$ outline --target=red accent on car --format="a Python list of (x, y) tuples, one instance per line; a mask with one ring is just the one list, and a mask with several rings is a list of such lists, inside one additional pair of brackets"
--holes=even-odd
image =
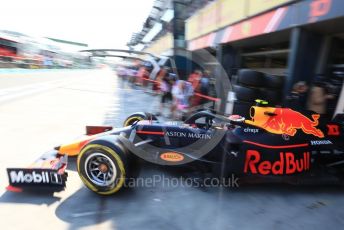
[(310, 145), (307, 143), (300, 144), (288, 145), (281, 145), (277, 146), (267, 145), (259, 143), (248, 141), (245, 140), (242, 142), (254, 145), (265, 148), (275, 149), (292, 148), (307, 147)]
[(165, 132), (151, 131), (143, 131), (141, 130), (140, 132), (140, 130), (135, 133), (140, 134), (145, 134), (158, 135), (162, 135), (163, 137), (164, 133)]
[(9, 186), (6, 187), (7, 190), (13, 192), (22, 192), (23, 190), (24, 189), (20, 188), (9, 185)]

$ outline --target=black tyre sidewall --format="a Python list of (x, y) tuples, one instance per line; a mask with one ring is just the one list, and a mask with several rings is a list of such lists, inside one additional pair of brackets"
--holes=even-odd
[(264, 73), (256, 71), (249, 69), (242, 69), (238, 71), (237, 83), (247, 86), (259, 87), (263, 87), (265, 83), (265, 77)]
[(268, 74), (265, 74), (265, 86), (266, 88), (277, 89), (282, 89), (284, 85), (285, 80), (285, 76), (280, 76), (276, 75), (276, 76)]
[(256, 99), (260, 99), (260, 93), (258, 89), (254, 88), (246, 87), (238, 85), (234, 85), (233, 87), (234, 91), (236, 94), (236, 98), (240, 101), (252, 102), (253, 103)]
[[(123, 186), (127, 176), (128, 167), (128, 163), (126, 157), (121, 148), (115, 145), (110, 143), (106, 143), (102, 141), (98, 142), (90, 143), (83, 148), (78, 156), (77, 165), (78, 172), (80, 176), (86, 187), (95, 192), (102, 195), (110, 195), (118, 191)], [(113, 162), (116, 168), (116, 176), (114, 181), (111, 185), (107, 186), (99, 186), (93, 183), (88, 177), (85, 170), (85, 162), (87, 158), (95, 152), (101, 153), (105, 155), (110, 158)], [(113, 156), (115, 152), (116, 156)]]
[(269, 102), (270, 105), (275, 105), (279, 103), (281, 103), (282, 94), (280, 90), (265, 89), (261, 89), (260, 92), (262, 96), (261, 98)]
[[(123, 123), (124, 128), (126, 126), (132, 125), (134, 122), (144, 120), (158, 120), (156, 116), (150, 113), (136, 112), (138, 113), (134, 113), (127, 117)], [(129, 121), (131, 122), (128, 122)]]

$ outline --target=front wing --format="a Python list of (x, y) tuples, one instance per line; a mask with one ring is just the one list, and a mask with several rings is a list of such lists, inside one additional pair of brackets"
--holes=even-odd
[(53, 150), (43, 155), (38, 159), (34, 163), (28, 167), (24, 168), (7, 168), (7, 172), (9, 180), (9, 185), (7, 188), (7, 190), (15, 192), (20, 192), (24, 190), (41, 188), (46, 189), (50, 191), (59, 191), (64, 190), (67, 177), (67, 173), (65, 172), (67, 165), (67, 155), (60, 155), (57, 151)]

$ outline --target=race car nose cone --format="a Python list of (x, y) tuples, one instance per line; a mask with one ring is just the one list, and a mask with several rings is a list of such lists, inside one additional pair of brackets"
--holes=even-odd
[(108, 170), (108, 166), (105, 164), (100, 164), (98, 168), (99, 168), (99, 169), (102, 173), (106, 173)]

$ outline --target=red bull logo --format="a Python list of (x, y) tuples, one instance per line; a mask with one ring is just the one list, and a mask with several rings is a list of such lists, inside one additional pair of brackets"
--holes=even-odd
[(301, 155), (299, 159), (296, 159), (294, 153), (290, 152), (280, 152), (279, 156), (279, 160), (273, 162), (269, 161), (262, 161), (261, 158), (260, 152), (253, 150), (249, 150), (246, 152), (246, 156), (244, 168), (244, 173), (248, 173), (266, 175), (272, 174), (275, 175), (281, 175), (298, 173), (310, 170), (310, 152), (305, 152)]
[(250, 115), (252, 120), (247, 120), (244, 122), (264, 129), (271, 133), (278, 134), (286, 134), (290, 136), (294, 136), (297, 132), (297, 130), (300, 130), (307, 134), (313, 135), (323, 139), (324, 135), (322, 131), (316, 127), (319, 123), (318, 119), (321, 118), (319, 114), (312, 114), (312, 120), (300, 113), (291, 109), (287, 108), (260, 107), (256, 106), (252, 106), (251, 108)]

